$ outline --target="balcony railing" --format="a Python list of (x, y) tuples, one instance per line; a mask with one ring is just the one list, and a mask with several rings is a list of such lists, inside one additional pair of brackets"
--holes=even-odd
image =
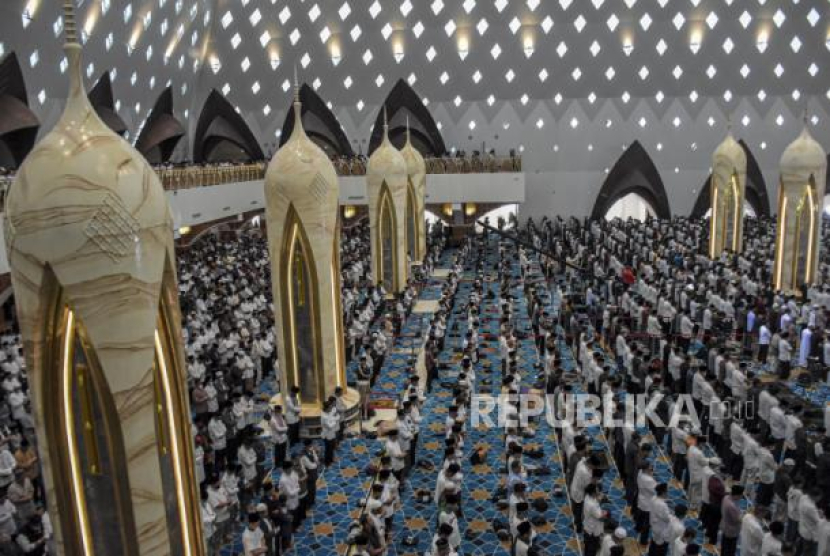
[[(175, 190), (240, 182), (263, 180), (267, 166), (265, 162), (244, 164), (188, 165), (154, 168), (166, 190)], [(430, 158), (425, 159), (428, 174), (510, 173), (522, 171), (522, 157), (472, 156), (474, 157), (452, 157)], [(358, 176), (365, 175), (367, 158), (362, 157), (337, 158), (332, 161), (339, 176)], [(15, 177), (11, 175), (0, 176), (0, 211), (3, 204), (5, 193)]]

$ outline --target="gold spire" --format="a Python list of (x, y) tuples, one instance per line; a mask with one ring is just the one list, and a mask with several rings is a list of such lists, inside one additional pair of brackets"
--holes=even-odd
[(406, 119), (406, 144), (409, 145), (410, 143), (410, 130), (409, 121), (409, 117), (407, 114)]
[(63, 5), (63, 10), (65, 45), (78, 44), (77, 24), (76, 23), (74, 0), (64, 0)]
[(299, 84), (297, 67), (295, 64), (294, 69), (294, 99), (293, 104), (295, 117), (294, 126), (292, 132), (292, 136), (296, 133), (300, 133), (304, 135), (305, 133), (302, 122), (302, 104), (300, 98), (300, 88)]

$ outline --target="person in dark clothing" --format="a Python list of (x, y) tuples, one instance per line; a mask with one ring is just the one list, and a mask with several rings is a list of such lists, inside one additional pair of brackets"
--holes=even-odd
[(640, 438), (638, 433), (634, 432), (625, 448), (625, 477), (626, 499), (630, 505), (633, 505), (637, 494), (637, 482), (638, 465), (640, 460), (641, 450), (639, 443)]

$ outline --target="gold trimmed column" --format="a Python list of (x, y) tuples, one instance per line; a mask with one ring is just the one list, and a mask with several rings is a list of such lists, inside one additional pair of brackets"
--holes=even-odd
[(710, 258), (717, 259), (725, 250), (736, 254), (742, 252), (743, 224), (747, 160), (744, 150), (731, 134), (731, 125), (728, 134), (715, 151), (713, 157), (713, 167), (710, 185), (710, 199), (711, 203), (710, 224)]
[(323, 403), (341, 386), (344, 391), (344, 400), (349, 408), (346, 416), (347, 423), (357, 418), (359, 394), (346, 386), (344, 335), (342, 320), (339, 251), (340, 246), (339, 183), (334, 167), (325, 153), (309, 139), (303, 127), (298, 90), (295, 84), (295, 123), (291, 137), (275, 155), (268, 166), (265, 178), (266, 212), (275, 316), (278, 326), (277, 345), (281, 371), (281, 387), (284, 394), (292, 387), (299, 387), (302, 407), (303, 435), (319, 436)]
[(398, 293), (405, 289), (408, 276), (406, 235), (407, 164), (400, 151), (393, 146), (388, 137), (388, 125), (384, 108), (384, 131), (382, 143), (369, 158), (366, 175), (371, 239), (372, 265), (373, 276), (376, 283), (382, 283), (388, 293)]
[(110, 554), (200, 556), (205, 554), (194, 465), (175, 270), (173, 222), (162, 185), (143, 157), (104, 124), (90, 105), (83, 87), (81, 53), (71, 0), (66, 0), (64, 22), (70, 87), (66, 107), (57, 125), (26, 158), (7, 197), (5, 236), (23, 341), (47, 499), (59, 554), (106, 556)]
[(406, 143), (401, 151), (407, 166), (407, 225), (406, 229), (407, 235), (406, 245), (413, 262), (422, 261), (426, 254), (425, 194), (426, 188), (426, 166), (424, 158), (418, 150), (412, 146), (408, 121), (407, 120), (406, 137)]
[(810, 134), (805, 120), (805, 126), (801, 134), (783, 153), (780, 164), (780, 180), (778, 202), (778, 218), (776, 234), (775, 262), (773, 276), (774, 286), (777, 291), (796, 292), (804, 285), (810, 285), (815, 281), (821, 245), (821, 222), (826, 180), (827, 162), (825, 152)]

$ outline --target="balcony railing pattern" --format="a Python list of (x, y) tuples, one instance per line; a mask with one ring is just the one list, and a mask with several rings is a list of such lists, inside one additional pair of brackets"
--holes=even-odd
[[(165, 190), (175, 190), (240, 182), (263, 180), (267, 166), (264, 161), (259, 163), (233, 164), (166, 166), (155, 168)], [(522, 158), (517, 156), (496, 157), (498, 156), (486, 156), (425, 158), (427, 174), (507, 173), (522, 171)], [(365, 175), (367, 158), (363, 157), (337, 158), (333, 160), (336, 172), (342, 176), (358, 176)], [(4, 205), (5, 194), (14, 179), (14, 175), (2, 175), (0, 179), (0, 211)]]

